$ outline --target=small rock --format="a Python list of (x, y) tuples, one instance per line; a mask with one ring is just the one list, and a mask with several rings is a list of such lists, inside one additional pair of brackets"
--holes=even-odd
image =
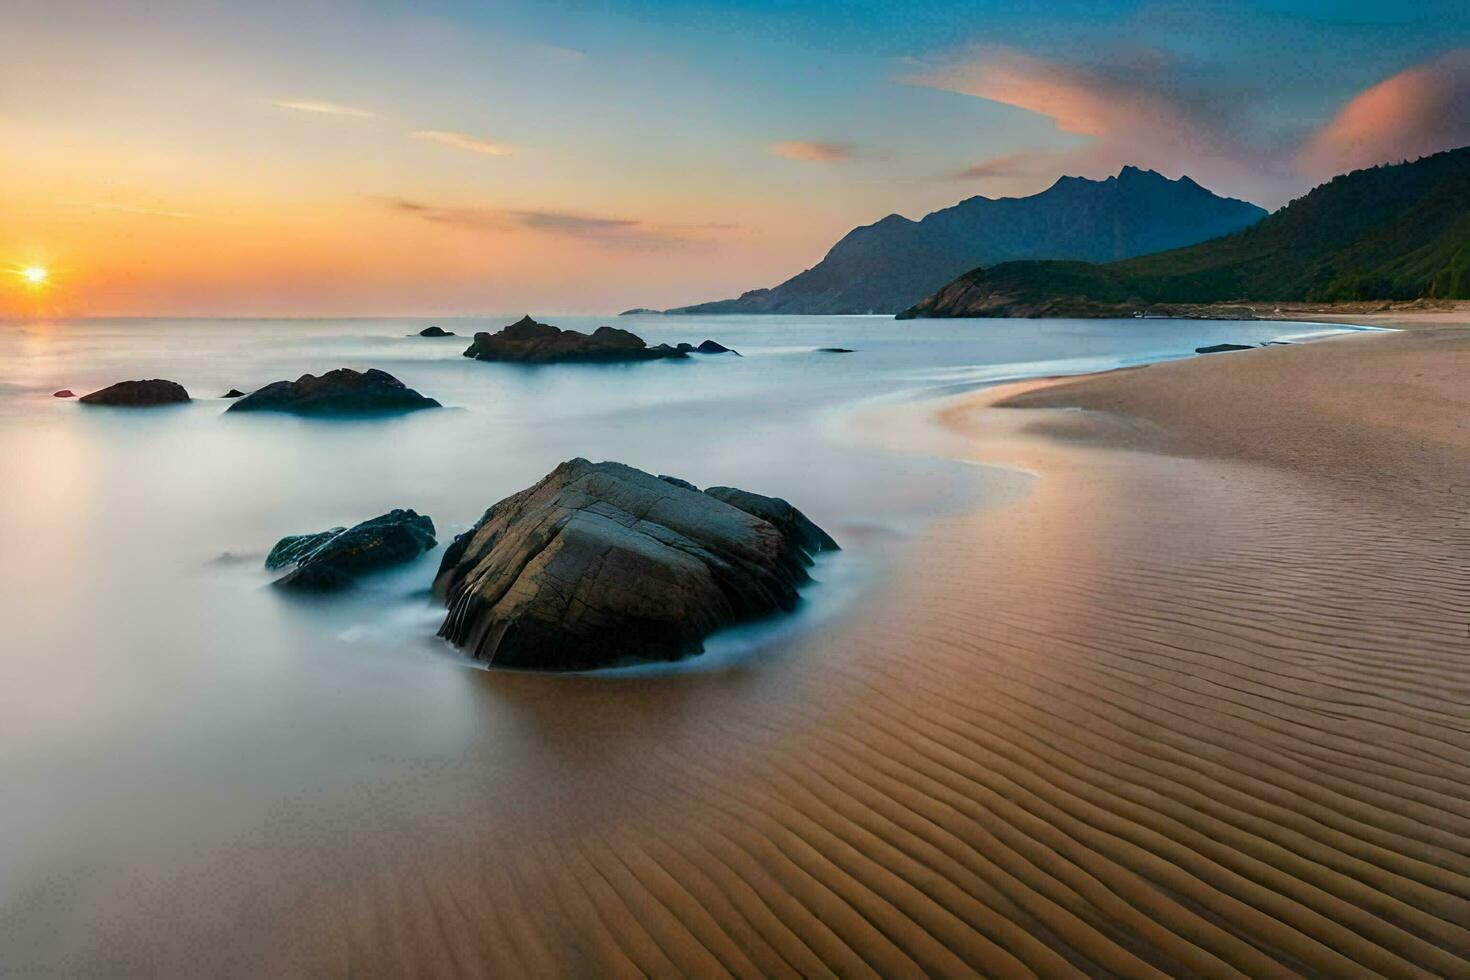
[(739, 352), (724, 346), (710, 339), (706, 339), (695, 349), (698, 353), (705, 354), (710, 354), (731, 353), (740, 356)]
[(431, 338), (454, 337), (455, 333), (444, 330), (436, 325), (432, 325), (418, 332), (417, 336)]
[(338, 527), (318, 533), (289, 536), (280, 540), (265, 559), (265, 567), (270, 570), (295, 566), (288, 574), (275, 581), (275, 585), (305, 590), (326, 591), (347, 587), (363, 574), (411, 560), (436, 545), (435, 530), (431, 519), (412, 510), (397, 509), (349, 528)]
[(837, 347), (827, 347), (825, 348), (819, 348), (817, 352), (839, 354), (851, 353), (856, 352), (852, 349)]
[(221, 397), (229, 399), (244, 397), (245, 393), (236, 388), (232, 388)]
[(131, 407), (144, 407), (189, 402), (190, 398), (186, 390), (175, 382), (158, 379), (136, 381), (123, 381), (83, 396), (78, 401), (89, 404)]
[(69, 389), (63, 389), (53, 393), (53, 397), (60, 398), (71, 398), (76, 397), (74, 392)]
[(1207, 354), (1248, 350), (1255, 349), (1250, 345), (1242, 345), (1225, 343), (1208, 346), (1195, 348), (1196, 354)]

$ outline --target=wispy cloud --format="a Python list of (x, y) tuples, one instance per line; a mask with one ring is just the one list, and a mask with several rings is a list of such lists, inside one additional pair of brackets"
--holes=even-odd
[(772, 153), (783, 158), (804, 162), (819, 163), (837, 163), (849, 161), (856, 155), (855, 147), (845, 143), (804, 140), (789, 140), (774, 143), (769, 148)]
[(277, 107), (301, 112), (359, 118), (376, 118), (376, 113), (353, 107), (325, 101), (307, 100), (271, 100), (270, 104)]
[(1278, 203), (1300, 189), (1300, 178), (1290, 160), (1293, 147), (1278, 140), (1254, 141), (1239, 107), (1245, 99), (1212, 83), (1204, 67), (1180, 62), (1164, 53), (1147, 50), (1118, 51), (1084, 64), (1056, 60), (997, 45), (977, 45), (939, 54), (899, 79), (903, 82), (964, 94), (1036, 113), (1051, 119), (1059, 131), (1079, 138), (1070, 147), (1005, 154), (956, 173), (957, 179), (1009, 179), (1016, 190), (1029, 170), (1034, 185), (1064, 173), (1101, 178), (1128, 163), (1175, 175), (1188, 174), (1215, 190)]
[(1325, 177), (1351, 169), (1412, 158), (1470, 143), (1470, 48), (1461, 48), (1381, 81), (1353, 97), (1303, 148), (1298, 159), (1303, 171), (1314, 177)]
[(413, 131), (410, 135), (415, 139), (438, 144), (462, 150), (490, 156), (506, 156), (513, 152), (512, 148), (504, 144), (454, 131), (425, 129)]
[(181, 211), (133, 205), (99, 202), (77, 201), (79, 202), (67, 202), (68, 206), (146, 216), (159, 217), (182, 220), (193, 220), (199, 217), (195, 214)]
[(728, 230), (738, 226), (719, 223), (679, 225), (658, 224), (636, 219), (591, 215), (550, 210), (506, 209), (434, 205), (405, 198), (389, 197), (375, 199), (381, 204), (396, 212), (431, 222), (466, 229), (503, 233), (521, 230), (566, 237), (600, 244), (653, 246), (696, 242), (685, 232)]
[(521, 210), (512, 210), (505, 213), (525, 227), (580, 237), (596, 237), (621, 234), (642, 227), (643, 223), (637, 220), (599, 217), (549, 211)]
[(1062, 159), (1060, 154), (1042, 151), (1019, 151), (989, 158), (951, 175), (952, 179), (963, 180), (1026, 178), (1046, 173), (1056, 168)]

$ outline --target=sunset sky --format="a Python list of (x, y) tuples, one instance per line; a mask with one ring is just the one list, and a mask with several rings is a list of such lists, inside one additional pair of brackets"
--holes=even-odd
[(606, 312), (719, 298), (779, 281), (815, 262), (845, 230), (895, 211), (914, 217), (972, 195), (1031, 194), (1064, 173), (1101, 177), (1128, 163), (1192, 177), (1214, 190), (1274, 208), (1338, 171), (1470, 143), (1470, 5), (1463, 0), (1363, 3), (1293, 0), (1265, 2), (784, 2), (428, 3), (6, 0), (0, 57), (0, 316), (161, 315), (325, 315)]

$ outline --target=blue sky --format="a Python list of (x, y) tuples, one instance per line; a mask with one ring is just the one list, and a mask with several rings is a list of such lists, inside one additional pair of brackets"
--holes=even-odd
[(916, 216), (968, 196), (1034, 193), (1065, 173), (1102, 177), (1132, 162), (1274, 208), (1339, 170), (1470, 141), (1470, 3), (1195, 2), (897, 3), (622, 2), (494, 3), (278, 2), (10, 0), (0, 55), (0, 204), (12, 218), (0, 232), (0, 250), (71, 266), (71, 307), (100, 312), (390, 312), (534, 309), (605, 311), (620, 305), (672, 305), (774, 283), (813, 263), (843, 231), (895, 211)]

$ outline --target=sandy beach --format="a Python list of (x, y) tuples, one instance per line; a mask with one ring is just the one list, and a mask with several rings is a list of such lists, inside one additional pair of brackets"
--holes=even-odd
[(939, 522), (910, 550), (904, 571), (852, 616), (748, 671), (640, 681), (485, 674), (485, 686), (539, 724), (546, 765), (512, 773), (426, 772), (419, 792), (423, 826), (353, 828), (373, 841), (373, 866), (342, 862), (230, 928), (225, 945), (265, 968), (327, 971), (654, 975), (1464, 975), (1470, 958), (1470, 586), (1465, 517), (1470, 484), (1465, 373), (1470, 367), (1470, 332), (1448, 331), (1347, 338), (984, 392), (946, 409), (941, 422), (966, 438), (975, 458), (1024, 468), (1040, 475), (1016, 500)]

